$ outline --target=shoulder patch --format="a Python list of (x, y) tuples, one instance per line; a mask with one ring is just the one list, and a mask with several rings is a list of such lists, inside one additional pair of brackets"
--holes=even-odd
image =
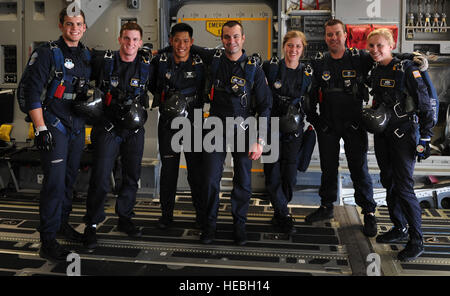
[(421, 75), (419, 71), (417, 70), (413, 71), (412, 73), (414, 77), (415, 79), (416, 77), (416, 79), (421, 77)]
[(30, 66), (34, 64), (38, 56), (38, 53), (35, 51), (30, 58), (29, 64), (28, 65)]

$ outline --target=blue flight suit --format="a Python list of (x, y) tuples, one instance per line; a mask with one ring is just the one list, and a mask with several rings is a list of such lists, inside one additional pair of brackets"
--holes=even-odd
[(373, 63), (368, 53), (361, 50), (353, 50), (347, 49), (341, 59), (333, 59), (328, 53), (312, 61), (314, 72), (314, 80), (311, 95), (313, 104), (319, 102), (320, 108), (320, 116), (316, 114), (315, 107), (312, 113), (308, 114), (308, 121), (312, 122), (315, 127), (317, 134), (322, 174), (319, 192), (322, 205), (328, 208), (332, 208), (334, 203), (337, 199), (340, 139), (344, 139), (344, 146), (351, 177), (355, 191), (355, 200), (357, 205), (361, 207), (363, 214), (374, 212), (376, 207), (373, 197), (373, 187), (367, 164), (368, 138), (367, 132), (363, 129), (360, 123), (360, 117), (365, 90), (362, 84)]
[[(304, 114), (302, 106), (304, 92), (302, 86), (303, 82), (309, 85), (312, 82), (303, 80), (306, 64), (300, 63), (296, 69), (287, 68), (283, 58), (278, 64), (271, 63), (271, 61), (266, 61), (263, 65), (263, 69), (268, 80), (272, 92), (273, 104), (271, 117), (280, 117), (286, 114), (288, 105), (295, 105), (300, 111), (301, 117), (301, 123), (296, 132), (286, 133), (275, 131), (271, 131), (279, 136), (275, 137), (280, 143), (280, 155), (278, 161), (264, 164), (265, 182), (266, 188), (270, 195), (271, 202), (274, 208), (275, 217), (279, 216), (284, 217), (290, 213), (286, 205), (292, 200), (294, 188), (296, 184), (297, 168), (298, 157), (302, 145), (304, 121)], [(277, 71), (274, 67), (278, 67)]]
[[(371, 71), (371, 76), (374, 98), (374, 108), (381, 104), (385, 104), (391, 114), (391, 118), (384, 132), (374, 135), (375, 152), (380, 171), (381, 182), (386, 191), (386, 199), (391, 220), (396, 228), (403, 229), (409, 224), (410, 241), (422, 241), (421, 220), (421, 208), (414, 192), (414, 182), (413, 175), (416, 158), (417, 133), (418, 123), (420, 138), (432, 138), (433, 112), (425, 84), (416, 66), (402, 67), (399, 59), (395, 58), (386, 66), (378, 65)], [(406, 111), (407, 99), (409, 95), (417, 109)], [(401, 79), (405, 80), (403, 84)]]
[[(52, 135), (55, 146), (52, 151), (41, 152), (41, 162), (44, 174), (44, 178), (40, 196), (40, 223), (39, 230), (42, 243), (54, 240), (61, 224), (68, 221), (72, 206), (73, 189), (78, 173), (81, 157), (85, 142), (85, 123), (84, 119), (75, 115), (72, 110), (71, 106), (76, 94), (83, 88), (82, 84), (87, 85), (91, 70), (89, 61), (86, 55), (86, 49), (84, 45), (79, 43), (78, 47), (68, 47), (61, 36), (55, 43), (63, 53), (66, 76), (74, 78), (65, 80), (61, 87), (65, 87), (64, 94), (58, 94), (55, 98), (51, 92), (51, 83), (47, 83), (55, 68), (55, 64), (52, 51), (48, 43), (36, 49), (30, 58), (28, 65), (30, 73), (25, 91), (26, 103), (29, 110), (42, 107), (45, 124)], [(40, 98), (44, 91), (47, 91), (45, 100), (42, 104)]]
[[(233, 188), (231, 194), (231, 210), (235, 228), (241, 229), (245, 226), (249, 204), (252, 192), (251, 185), (251, 173), (252, 161), (248, 156), (249, 148), (247, 144), (243, 152), (239, 152), (237, 140), (238, 132), (245, 133), (248, 140), (248, 129), (244, 131), (238, 130), (246, 128), (238, 124), (234, 124), (234, 130), (226, 130), (226, 117), (232, 118), (241, 117), (245, 120), (256, 112), (260, 118), (266, 118), (269, 122), (272, 103), (272, 96), (266, 81), (264, 73), (260, 67), (256, 67), (253, 87), (247, 96), (248, 100), (243, 100), (232, 91), (232, 77), (239, 79), (245, 79), (245, 65), (247, 61), (247, 56), (244, 50), (243, 55), (236, 61), (232, 61), (227, 58), (225, 53), (221, 54), (217, 73), (212, 73), (214, 89), (213, 96), (210, 100), (210, 117), (218, 117), (223, 123), (224, 131), (222, 152), (215, 151), (203, 153), (203, 184), (202, 188), (204, 200), (206, 201), (206, 219), (205, 228), (216, 229), (219, 204), (220, 183), (223, 172), (223, 167), (226, 156), (226, 134), (234, 132), (234, 147), (231, 147), (234, 166)], [(191, 50), (198, 53), (207, 64), (213, 63), (214, 55), (217, 51), (213, 49), (208, 50), (193, 46)], [(253, 95), (254, 103), (250, 99)], [(254, 111), (250, 109), (252, 104)], [(209, 132), (205, 131), (205, 135)]]
[(103, 118), (96, 122), (91, 133), (91, 139), (94, 146), (94, 163), (91, 174), (86, 205), (87, 211), (83, 221), (88, 225), (100, 224), (105, 218), (104, 204), (107, 193), (111, 191), (110, 178), (116, 159), (120, 154), (122, 166), (122, 182), (115, 205), (115, 210), (120, 219), (129, 220), (135, 215), (133, 210), (135, 205), (144, 147), (145, 131), (143, 125), (135, 129), (131, 129), (123, 125), (119, 118), (122, 107), (126, 110), (129, 100), (136, 97), (136, 93), (141, 92), (138, 103), (148, 109), (148, 97), (146, 93), (147, 84), (153, 77), (153, 66), (149, 63), (147, 82), (142, 81), (144, 75), (141, 65), (143, 58), (140, 50), (133, 62), (123, 62), (120, 58), (119, 51), (112, 52), (113, 61), (112, 72), (108, 67), (104, 52), (98, 52), (93, 59), (93, 71), (92, 80), (96, 80), (96, 84), (105, 94), (105, 112)]
[(160, 200), (162, 213), (162, 217), (168, 222), (173, 219), (173, 215), (179, 170), (180, 158), (181, 153), (173, 151), (171, 144), (172, 138), (180, 129), (171, 129), (172, 119), (170, 115), (164, 114), (161, 110), (162, 105), (175, 93), (182, 93), (188, 104), (186, 109), (188, 118), (190, 122), (191, 138), (191, 144), (188, 148), (183, 140), (183, 147), (187, 170), (187, 178), (191, 191), (193, 204), (196, 211), (196, 220), (201, 226), (205, 217), (205, 211), (201, 195), (202, 195), (201, 188), (203, 182), (202, 175), (202, 150), (194, 149), (194, 141), (199, 140), (194, 138), (194, 129), (201, 134), (201, 126), (194, 127), (194, 109), (200, 109), (203, 118), (203, 110), (204, 100), (203, 96), (205, 83), (205, 66), (199, 56), (190, 53), (188, 60), (177, 64), (174, 59), (172, 53), (156, 56), (151, 62), (155, 64), (155, 72), (157, 76), (156, 88), (153, 92), (155, 97), (153, 106), (160, 105), (160, 116), (158, 126), (158, 132), (159, 150), (161, 161), (160, 188)]

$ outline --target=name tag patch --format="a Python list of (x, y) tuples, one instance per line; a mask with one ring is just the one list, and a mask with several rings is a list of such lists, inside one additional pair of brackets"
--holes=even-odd
[(416, 77), (416, 79), (421, 77), (421, 75), (419, 71), (417, 70), (413, 71), (412, 73), (414, 77), (415, 79)]
[(342, 77), (345, 78), (352, 78), (356, 77), (356, 71), (354, 70), (343, 70), (342, 73)]
[(231, 84), (234, 84), (240, 86), (244, 86), (246, 82), (247, 81), (243, 78), (238, 77), (236, 76), (232, 76), (231, 80)]
[(395, 80), (387, 79), (381, 79), (380, 82), (380, 86), (383, 87), (388, 87), (393, 88), (395, 85)]

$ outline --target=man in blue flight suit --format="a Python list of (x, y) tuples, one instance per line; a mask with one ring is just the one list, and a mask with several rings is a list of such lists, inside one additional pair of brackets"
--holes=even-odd
[(180, 152), (173, 151), (171, 145), (172, 137), (179, 131), (170, 127), (173, 118), (187, 116), (190, 122), (191, 132), (191, 147), (183, 146), (187, 169), (187, 177), (191, 190), (193, 204), (196, 211), (196, 226), (200, 228), (204, 219), (204, 207), (201, 201), (202, 167), (202, 151), (194, 151), (194, 108), (202, 110), (204, 103), (203, 93), (204, 95), (205, 71), (204, 64), (199, 56), (190, 53), (190, 49), (193, 43), (193, 28), (186, 23), (178, 23), (172, 27), (170, 35), (171, 53), (164, 53), (156, 57), (151, 61), (156, 65), (155, 70), (157, 77), (155, 96), (152, 107), (159, 106), (160, 115), (158, 129), (159, 148), (161, 160), (160, 191), (160, 201), (162, 213), (158, 223), (159, 229), (165, 229), (170, 226), (173, 221), (173, 213), (174, 209), (180, 159)]
[[(85, 120), (74, 114), (71, 107), (74, 100), (83, 95), (90, 76), (89, 52), (80, 41), (86, 29), (85, 19), (82, 10), (78, 15), (72, 16), (67, 15), (67, 9), (63, 9), (59, 15), (59, 25), (62, 35), (56, 42), (52, 42), (36, 49), (30, 58), (28, 65), (30, 73), (29, 79), (26, 83), (25, 94), (27, 109), (35, 128), (35, 145), (41, 152), (41, 161), (44, 174), (44, 179), (40, 195), (40, 224), (39, 228), (41, 244), (40, 256), (53, 260), (65, 260), (69, 252), (56, 241), (56, 235), (58, 231), (66, 238), (81, 242), (82, 236), (69, 225), (68, 221), (72, 206), (73, 187), (77, 177), (81, 156), (85, 141)], [(46, 99), (41, 103), (41, 95)]]
[[(210, 96), (210, 117), (218, 117), (224, 124), (227, 118), (241, 117), (245, 119), (253, 115), (250, 109), (252, 103), (250, 99), (254, 94), (254, 108), (259, 117), (269, 119), (272, 100), (271, 93), (266, 81), (264, 73), (260, 67), (255, 67), (253, 86), (245, 69), (250, 62), (243, 48), (245, 37), (242, 25), (235, 21), (229, 21), (223, 25), (221, 38), (225, 51), (210, 50), (208, 55), (203, 59), (209, 64), (214, 64), (214, 58), (219, 64), (214, 67), (216, 73), (210, 73), (213, 87)], [(241, 245), (246, 244), (247, 238), (245, 226), (251, 193), (251, 171), (252, 161), (260, 158), (265, 141), (261, 138), (255, 143), (248, 143), (245, 152), (238, 152), (236, 146), (232, 147), (232, 154), (234, 165), (233, 189), (231, 193), (231, 204), (234, 228), (233, 236), (236, 244)], [(223, 166), (226, 155), (225, 142), (222, 151), (205, 152), (203, 156), (204, 182), (202, 187), (204, 199), (206, 203), (206, 219), (204, 229), (201, 236), (202, 243), (209, 244), (214, 240), (215, 236), (219, 204), (220, 183), (223, 171)], [(238, 129), (246, 129), (242, 123), (234, 125), (234, 134), (238, 134)]]
[(91, 175), (86, 205), (87, 211), (84, 219), (86, 226), (84, 233), (84, 244), (86, 248), (93, 249), (97, 247), (96, 226), (105, 219), (104, 204), (106, 196), (110, 189), (110, 178), (116, 158), (120, 155), (122, 162), (122, 182), (116, 202), (115, 210), (119, 217), (117, 229), (131, 237), (141, 237), (141, 231), (132, 220), (141, 169), (141, 164), (144, 146), (144, 135), (145, 131), (143, 126), (147, 119), (148, 98), (147, 91), (147, 86), (153, 75), (150, 54), (140, 49), (142, 45), (142, 29), (137, 23), (129, 22), (122, 26), (118, 40), (120, 45), (119, 51), (107, 51), (93, 57), (93, 70), (92, 79), (105, 94), (104, 105), (105, 112), (103, 118), (94, 125), (91, 136), (94, 147), (94, 163)]
[[(373, 187), (367, 164), (368, 138), (367, 132), (360, 126), (360, 117), (363, 100), (368, 99), (367, 92), (364, 81), (373, 63), (369, 55), (362, 50), (348, 49), (344, 46), (347, 35), (344, 24), (340, 20), (332, 19), (325, 24), (325, 38), (328, 48), (328, 53), (313, 60), (314, 80), (311, 95), (313, 102), (311, 110), (307, 111), (308, 120), (316, 127), (318, 141), (322, 174), (319, 192), (321, 199), (321, 205), (317, 210), (306, 217), (306, 222), (312, 222), (334, 218), (333, 204), (337, 199), (337, 181), (339, 163), (340, 139), (344, 139), (344, 146), (351, 177), (355, 191), (355, 202), (361, 207), (364, 218), (364, 224), (363, 231), (366, 236), (375, 236), (377, 232), (376, 219), (374, 215), (376, 204), (373, 198)], [(320, 106), (320, 116), (316, 113), (315, 106), (318, 101)]]

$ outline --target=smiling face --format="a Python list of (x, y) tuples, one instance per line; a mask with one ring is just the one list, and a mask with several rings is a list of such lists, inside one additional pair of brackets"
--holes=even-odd
[(294, 63), (298, 62), (303, 53), (304, 48), (303, 44), (302, 39), (298, 37), (294, 37), (287, 40), (284, 45), (283, 48), (285, 59), (287, 63)]
[(170, 43), (173, 49), (173, 55), (176, 62), (185, 61), (189, 58), (190, 49), (194, 41), (191, 37), (190, 37), (188, 32), (182, 31), (184, 32), (177, 32), (174, 36), (170, 37)]
[(143, 42), (142, 39), (140, 32), (137, 30), (124, 30), (121, 35), (118, 39), (120, 45), (120, 49), (119, 49), (121, 57), (125, 60), (124, 61), (134, 60), (140, 47), (141, 47)]
[(222, 36), (222, 42), (225, 49), (226, 56), (233, 60), (237, 57), (238, 59), (242, 54), (243, 45), (245, 41), (245, 35), (243, 35), (240, 26), (237, 25), (232, 27), (226, 26), (223, 27)]
[(392, 51), (393, 47), (387, 39), (381, 35), (376, 34), (378, 35), (373, 35), (367, 39), (367, 48), (369, 52), (370, 55), (375, 62), (378, 62), (383, 65), (387, 65), (392, 59)]
[(326, 26), (325, 30), (325, 41), (328, 47), (328, 50), (332, 53), (343, 53), (345, 50), (345, 44), (347, 36), (347, 34), (344, 30), (343, 26), (340, 24), (335, 24), (337, 25), (330, 26)]
[(68, 46), (72, 47), (76, 47), (83, 36), (83, 35), (86, 30), (86, 25), (84, 19), (82, 15), (72, 17), (65, 15), (63, 24), (59, 23), (59, 29), (61, 30), (63, 39), (64, 39)]

